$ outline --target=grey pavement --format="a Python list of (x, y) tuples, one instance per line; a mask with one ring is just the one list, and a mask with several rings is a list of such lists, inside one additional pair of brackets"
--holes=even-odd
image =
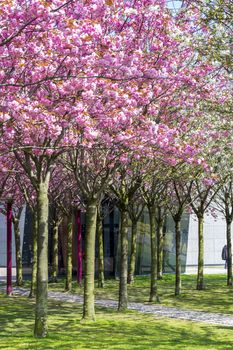
[[(177, 319), (188, 320), (195, 322), (201, 322), (214, 325), (219, 325), (229, 327), (233, 327), (233, 316), (217, 313), (212, 313), (199, 311), (189, 310), (180, 309), (172, 307), (168, 307), (160, 305), (155, 305), (139, 303), (132, 302), (128, 304), (128, 309), (137, 311), (141, 313), (150, 314), (165, 317)], [(76, 294), (67, 293), (61, 292), (53, 292), (48, 292), (48, 297), (54, 299), (66, 302), (81, 303), (83, 302), (83, 297)], [(103, 307), (117, 308), (117, 301), (111, 300), (102, 300), (98, 299), (94, 301), (96, 305)], [(21, 288), (14, 288), (13, 293), (17, 295), (27, 296), (29, 292), (27, 289)], [(1, 286), (0, 291), (3, 292), (5, 291), (5, 287)]]

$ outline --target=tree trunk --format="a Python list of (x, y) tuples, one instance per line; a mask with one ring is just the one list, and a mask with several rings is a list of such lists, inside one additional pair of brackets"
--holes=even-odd
[(72, 213), (68, 218), (67, 232), (67, 236), (66, 247), (67, 247), (66, 252), (66, 277), (65, 290), (67, 291), (71, 291), (72, 287), (72, 242), (73, 230), (73, 226)]
[(58, 220), (55, 219), (53, 223), (52, 234), (52, 267), (51, 278), (51, 282), (56, 283), (58, 278), (58, 234), (59, 224)]
[(203, 228), (204, 224), (204, 217), (203, 215), (199, 215), (198, 218), (198, 265), (197, 284), (196, 289), (199, 290), (203, 290), (204, 288), (204, 232)]
[(149, 302), (159, 301), (158, 297), (157, 288), (157, 242), (156, 221), (156, 209), (154, 205), (148, 207), (149, 211), (150, 225), (151, 247), (151, 276), (150, 293)]
[(162, 279), (163, 271), (163, 231), (164, 219), (160, 219), (158, 220), (157, 231), (158, 246), (157, 259), (157, 279)]
[(32, 266), (31, 285), (29, 297), (35, 297), (36, 293), (37, 275), (37, 246), (38, 226), (38, 214), (37, 209), (35, 209), (32, 214), (33, 222), (32, 242)]
[(180, 260), (181, 250), (181, 219), (180, 217), (176, 219), (175, 220), (175, 225), (176, 243), (176, 268), (175, 287), (175, 295), (178, 296), (181, 294), (181, 264)]
[(227, 263), (227, 284), (228, 286), (232, 286), (232, 249), (231, 232), (231, 220), (227, 220), (226, 223), (227, 248), (227, 258), (228, 256)]
[[(22, 262), (21, 251), (20, 242), (20, 238), (19, 219), (20, 215), (19, 213), (19, 217), (14, 217), (13, 220), (14, 229), (15, 241), (15, 245), (16, 263), (16, 285), (18, 286), (22, 286), (23, 282), (22, 269)], [(22, 211), (21, 209), (20, 214)]]
[(98, 286), (99, 288), (103, 288), (104, 286), (104, 256), (103, 237), (103, 227), (101, 217), (99, 213), (97, 215), (97, 230), (98, 248)]
[(132, 224), (131, 241), (131, 248), (130, 263), (128, 277), (128, 284), (132, 284), (134, 281), (135, 270), (136, 258), (136, 252), (137, 234), (137, 221), (132, 220)]
[(127, 289), (127, 284), (128, 262), (128, 213), (125, 206), (123, 206), (120, 210), (121, 217), (120, 226), (121, 251), (120, 268), (120, 275), (119, 292), (118, 311), (123, 311), (127, 309), (128, 300)]
[(7, 295), (11, 295), (12, 293), (12, 204), (13, 203), (9, 202), (7, 204)]
[(79, 208), (77, 212), (77, 218), (76, 216), (77, 222), (77, 281), (79, 285), (80, 287), (82, 283), (82, 241), (81, 224), (81, 211)]
[(96, 229), (97, 207), (97, 200), (92, 200), (87, 203), (86, 222), (86, 230), (85, 253), (85, 268), (84, 289), (84, 293), (83, 316), (83, 320), (95, 320), (94, 294), (94, 284), (95, 262), (95, 241)]
[(47, 176), (47, 181), (39, 183), (38, 198), (38, 235), (37, 239), (38, 247), (38, 253), (37, 257), (38, 261), (37, 268), (37, 285), (36, 296), (35, 319), (35, 324), (34, 333), (35, 337), (47, 337), (47, 304), (48, 282), (48, 190), (49, 176)]

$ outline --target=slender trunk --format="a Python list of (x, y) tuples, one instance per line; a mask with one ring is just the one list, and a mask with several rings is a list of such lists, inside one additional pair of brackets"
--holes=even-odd
[(80, 208), (77, 212), (77, 281), (79, 285), (80, 287), (82, 283), (82, 242), (81, 225), (81, 212)]
[(95, 241), (96, 229), (97, 207), (97, 200), (92, 200), (87, 203), (86, 222), (86, 230), (85, 253), (85, 268), (84, 291), (83, 317), (84, 320), (95, 320), (94, 294), (94, 283), (95, 261)]
[(103, 227), (101, 217), (99, 213), (97, 215), (97, 230), (98, 248), (98, 286), (99, 288), (103, 288), (104, 286), (104, 256), (103, 237)]
[(227, 220), (226, 222), (226, 226), (227, 244), (227, 258), (228, 256), (227, 263), (227, 284), (228, 286), (232, 286), (232, 249), (231, 232), (231, 220)]
[(38, 226), (38, 215), (37, 208), (33, 211), (32, 215), (33, 219), (33, 223), (32, 242), (32, 266), (31, 285), (29, 297), (35, 297), (36, 293), (37, 275), (37, 246)]
[[(16, 285), (18, 286), (22, 286), (23, 282), (22, 269), (22, 261), (20, 245), (20, 235), (19, 222), (19, 218), (17, 217), (16, 216), (13, 220), (14, 231), (15, 239), (15, 245), (16, 263)], [(21, 214), (21, 211), (20, 212)], [(20, 214), (19, 215), (20, 217)]]
[(130, 263), (128, 277), (128, 284), (132, 284), (134, 281), (135, 270), (136, 258), (136, 251), (137, 233), (137, 221), (133, 220), (132, 219), (132, 224), (131, 241), (131, 248)]
[(67, 236), (66, 247), (67, 247), (66, 252), (66, 275), (65, 290), (67, 291), (71, 291), (72, 287), (72, 241), (73, 225), (72, 216), (71, 214), (68, 218), (67, 232)]
[(157, 259), (157, 279), (162, 279), (163, 271), (163, 231), (164, 219), (160, 219), (158, 220), (157, 231), (158, 246)]
[(121, 247), (120, 271), (119, 295), (118, 307), (118, 311), (123, 311), (127, 309), (128, 300), (127, 287), (127, 283), (128, 261), (128, 213), (125, 206), (123, 206), (120, 211), (121, 217), (120, 231)]
[(198, 265), (197, 284), (196, 289), (199, 290), (203, 290), (204, 288), (204, 232), (203, 228), (204, 224), (204, 217), (203, 215), (199, 215), (198, 218)]
[(176, 268), (175, 287), (175, 295), (177, 296), (181, 294), (181, 264), (180, 260), (181, 250), (181, 218), (179, 217), (175, 219), (175, 226), (176, 244)]
[(7, 295), (11, 295), (12, 293), (12, 204), (13, 203), (9, 202), (7, 204)]
[(37, 282), (36, 297), (35, 320), (35, 324), (34, 333), (35, 337), (47, 337), (47, 305), (48, 283), (48, 189), (49, 175), (47, 181), (39, 183), (38, 198), (38, 235), (37, 239), (38, 247), (38, 252), (37, 257), (38, 261), (37, 268)]
[(58, 234), (59, 224), (56, 218), (53, 224), (52, 235), (52, 267), (51, 278), (51, 282), (56, 283), (58, 278)]
[(154, 205), (148, 207), (149, 211), (150, 225), (151, 247), (151, 278), (150, 291), (150, 295), (149, 302), (159, 301), (158, 297), (157, 288), (157, 243), (156, 222), (156, 209)]

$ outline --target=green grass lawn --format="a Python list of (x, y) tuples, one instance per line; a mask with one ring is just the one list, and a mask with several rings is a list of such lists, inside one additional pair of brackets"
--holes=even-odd
[[(158, 291), (161, 304), (167, 306), (171, 306), (186, 309), (200, 310), (212, 312), (218, 312), (228, 314), (233, 314), (233, 289), (226, 286), (226, 275), (205, 275), (206, 290), (202, 291), (196, 291), (196, 276), (192, 275), (182, 275), (182, 294), (179, 298), (174, 296), (174, 290), (175, 276), (171, 274), (169, 275), (164, 275), (163, 280), (158, 281)], [(132, 286), (128, 286), (129, 301), (147, 302), (149, 297), (150, 279), (149, 277), (136, 277), (135, 282)], [(104, 289), (99, 289), (96, 284), (95, 294), (97, 298), (118, 300), (118, 289), (119, 281), (113, 280), (106, 280), (105, 287)], [(49, 286), (50, 290), (64, 291), (64, 280), (60, 280), (58, 284), (50, 283)], [(74, 280), (72, 293), (73, 292), (83, 296), (83, 290), (79, 287)]]
[(116, 350), (120, 349), (125, 350), (145, 350), (149, 349), (170, 350), (170, 349), (177, 350), (233, 350), (233, 329), (220, 326), (211, 326), (199, 323), (199, 324), (188, 321), (173, 320), (147, 315), (140, 314), (135, 312), (129, 312), (122, 314), (114, 310), (97, 308), (97, 322), (81, 324), (80, 321), (82, 312), (81, 305), (70, 303), (65, 303), (49, 300), (49, 336), (45, 339), (34, 339), (32, 334), (34, 319), (34, 302), (24, 297), (15, 296), (9, 297), (0, 294), (0, 349), (9, 350), (48, 350), (52, 349), (65, 350), (89, 350), (96, 349)]

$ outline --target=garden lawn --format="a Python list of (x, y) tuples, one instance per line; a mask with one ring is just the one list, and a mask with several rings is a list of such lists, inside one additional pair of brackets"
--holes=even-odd
[(70, 303), (64, 303), (56, 301), (49, 301), (49, 336), (45, 339), (35, 339), (32, 334), (34, 319), (34, 302), (24, 297), (15, 296), (9, 297), (0, 294), (0, 350), (47, 350), (51, 349), (66, 350), (83, 350), (100, 349), (115, 350), (119, 349), (126, 350), (130, 349), (144, 350), (148, 349), (171, 350), (201, 350), (224, 350), (233, 350), (233, 329), (228, 327), (216, 326), (211, 326), (204, 324), (200, 324), (178, 320), (172, 320), (140, 314), (133, 312), (129, 312), (122, 314), (114, 310), (97, 308), (97, 322), (80, 324), (82, 310), (81, 305)]
[[(158, 291), (161, 305), (167, 306), (171, 306), (186, 309), (200, 310), (204, 311), (229, 314), (233, 315), (233, 287), (226, 287), (226, 275), (206, 275), (205, 278), (206, 287), (204, 291), (196, 291), (196, 275), (182, 275), (182, 295), (176, 298), (174, 295), (175, 275), (169, 274), (164, 276), (163, 279), (158, 281)], [(135, 282), (132, 286), (128, 286), (129, 301), (148, 302), (150, 286), (150, 276), (144, 277), (136, 277)], [(104, 289), (97, 288), (97, 284), (96, 282), (95, 293), (97, 299), (109, 299), (118, 300), (118, 291), (119, 281), (112, 279), (109, 280), (106, 280)], [(49, 283), (49, 290), (64, 291), (65, 280), (61, 280), (57, 283)], [(77, 284), (77, 282), (73, 281), (72, 288), (72, 292), (83, 296), (83, 290)], [(29, 287), (29, 282), (25, 285)]]

